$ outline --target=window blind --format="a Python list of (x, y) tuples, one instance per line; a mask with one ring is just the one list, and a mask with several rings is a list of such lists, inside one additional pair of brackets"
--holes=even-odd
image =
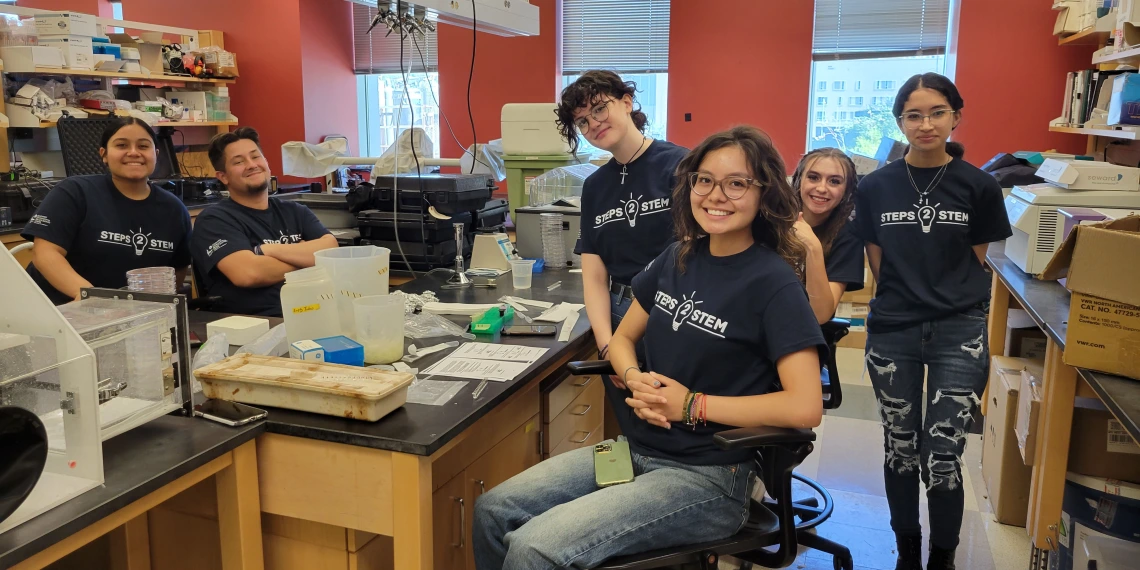
[(622, 73), (655, 73), (668, 71), (670, 0), (564, 0), (562, 8), (562, 65), (564, 74), (578, 74), (591, 69), (607, 69)]
[[(374, 7), (352, 3), (354, 58), (354, 71), (358, 74), (400, 73), (400, 38), (396, 31), (389, 35), (387, 27), (380, 23), (370, 34), (366, 33), (371, 22), (378, 10)], [(437, 34), (429, 32), (426, 37), (416, 37), (420, 52), (409, 36), (404, 42), (404, 60), (405, 70), (409, 73), (434, 72), (438, 70)], [(426, 64), (426, 70), (420, 56), (421, 50)]]
[(949, 0), (815, 0), (814, 59), (839, 59), (941, 54), (945, 52), (949, 15)]

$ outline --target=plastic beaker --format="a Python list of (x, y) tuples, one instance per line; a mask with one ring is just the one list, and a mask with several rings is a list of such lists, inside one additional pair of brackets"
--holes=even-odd
[(319, 251), (314, 254), (316, 266), (324, 268), (329, 274), (338, 297), (341, 326), (345, 334), (351, 338), (355, 331), (353, 299), (367, 296), (386, 295), (389, 291), (389, 267), (390, 249), (368, 245), (335, 248)]
[(510, 262), (512, 269), (512, 278), (514, 289), (528, 289), (532, 287), (533, 270), (534, 260), (511, 260)]
[(366, 364), (387, 364), (402, 359), (404, 348), (404, 302), (402, 296), (392, 295), (379, 295), (354, 299), (353, 304), (356, 326), (356, 335), (354, 339), (364, 347)]

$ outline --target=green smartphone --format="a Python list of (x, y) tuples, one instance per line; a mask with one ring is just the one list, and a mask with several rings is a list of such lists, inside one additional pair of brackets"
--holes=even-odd
[(634, 481), (634, 474), (631, 456), (628, 443), (624, 441), (615, 441), (598, 444), (594, 446), (594, 457), (596, 485), (601, 488)]

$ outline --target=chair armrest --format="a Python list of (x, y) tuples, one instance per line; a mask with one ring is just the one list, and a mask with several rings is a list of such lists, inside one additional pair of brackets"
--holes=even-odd
[(742, 428), (723, 431), (714, 435), (714, 442), (722, 449), (729, 450), (746, 449), (779, 445), (792, 445), (815, 442), (816, 433), (809, 429), (786, 428), (763, 426), (764, 427)]
[(583, 375), (611, 375), (615, 374), (612, 364), (608, 361), (602, 360), (597, 361), (575, 361), (567, 363), (567, 368), (571, 374), (576, 376)]
[(834, 318), (829, 321), (821, 325), (822, 333), (829, 347), (834, 347), (838, 341), (848, 335), (851, 324), (849, 319)]

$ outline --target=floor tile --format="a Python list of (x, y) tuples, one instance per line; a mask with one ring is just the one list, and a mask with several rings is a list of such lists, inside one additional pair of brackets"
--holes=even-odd
[[(844, 545), (850, 550), (855, 564), (866, 568), (878, 570), (892, 570), (896, 564), (895, 541), (893, 532), (837, 523), (829, 521), (817, 527), (817, 532), (824, 537)], [(809, 559), (822, 560), (830, 563), (832, 559), (831, 555), (813, 550), (808, 550), (802, 557)]]
[(873, 388), (868, 386), (842, 384), (842, 390), (843, 400), (838, 408), (824, 411), (827, 416), (836, 416), (869, 421), (878, 423), (880, 419), (878, 402)]
[(871, 386), (869, 377), (865, 373), (865, 353), (863, 349), (849, 348), (841, 348), (836, 349), (836, 360), (839, 368), (840, 378), (844, 385)]
[(886, 498), (882, 496), (828, 489), (833, 498), (835, 506), (834, 511), (829, 521), (837, 523), (876, 529), (890, 531), (889, 508)]
[(833, 416), (828, 416), (828, 423), (821, 442), (825, 451), (820, 455), (817, 480), (828, 489), (884, 496), (882, 463), (883, 459), (882, 438), (882, 427), (876, 422)]
[(981, 517), (985, 528), (995, 567), (1004, 570), (1028, 570), (1030, 559), (1030, 541), (1025, 528), (1001, 524), (992, 519), (992, 515), (982, 513)]

